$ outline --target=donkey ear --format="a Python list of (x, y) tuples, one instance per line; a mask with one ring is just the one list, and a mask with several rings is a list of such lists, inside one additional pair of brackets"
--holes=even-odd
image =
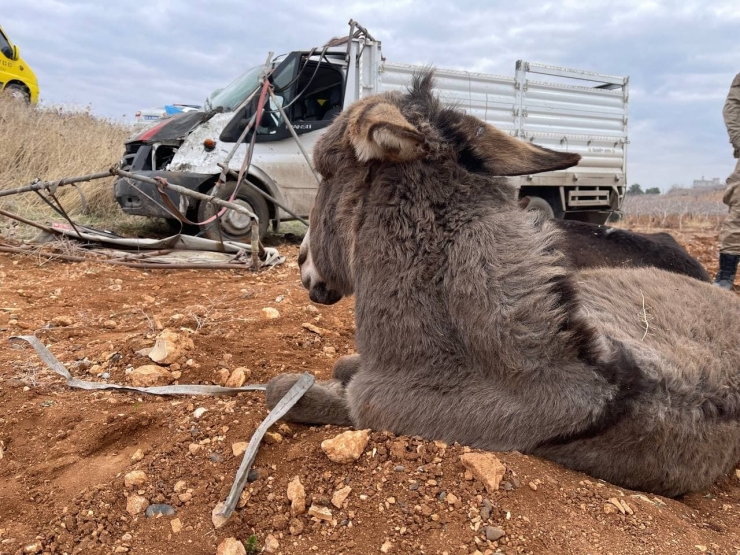
[(515, 138), (487, 124), (482, 124), (476, 119), (476, 131), (467, 133), (468, 137), (464, 159), (468, 159), (478, 168), (483, 168), (488, 172), (497, 176), (511, 176), (531, 174), (567, 168), (577, 165), (581, 158), (580, 154), (556, 151), (534, 145)]
[(359, 161), (364, 162), (371, 160), (377, 160), (399, 162), (406, 162), (421, 158), (424, 154), (424, 136), (412, 125), (407, 121), (396, 106), (385, 101), (378, 102), (377, 99), (368, 99), (371, 103), (360, 103), (356, 105), (349, 119), (348, 130), (349, 138)]

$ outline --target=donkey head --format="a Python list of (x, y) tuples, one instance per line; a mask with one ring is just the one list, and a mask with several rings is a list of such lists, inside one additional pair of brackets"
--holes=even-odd
[(353, 267), (355, 235), (363, 221), (363, 203), (375, 180), (396, 180), (408, 177), (422, 182), (431, 170), (450, 182), (475, 177), (478, 181), (487, 179), (491, 195), (502, 209), (518, 209), (513, 190), (501, 177), (529, 174), (566, 168), (578, 164), (579, 154), (552, 151), (514, 138), (477, 118), (443, 105), (433, 93), (433, 73), (428, 71), (414, 77), (412, 85), (406, 94), (394, 92), (365, 98), (353, 104), (338, 117), (316, 144), (313, 155), (316, 168), (323, 177), (310, 218), (311, 233), (305, 235), (299, 259), (302, 281), (314, 302), (331, 304), (354, 291)]

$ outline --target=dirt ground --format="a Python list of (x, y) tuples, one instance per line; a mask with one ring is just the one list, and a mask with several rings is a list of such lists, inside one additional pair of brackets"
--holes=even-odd
[[(0, 331), (5, 345), (0, 354), (0, 554), (49, 553), (214, 554), (222, 540), (233, 536), (257, 553), (267, 542), (277, 554), (447, 553), (634, 554), (740, 554), (740, 478), (729, 475), (707, 491), (672, 500), (626, 490), (517, 452), (497, 454), (507, 469), (501, 489), (489, 494), (481, 482), (466, 475), (459, 458), (466, 448), (374, 432), (365, 451), (354, 464), (333, 464), (322, 451), (319, 443), (346, 430), (281, 424), (272, 443), (261, 445), (246, 503), (223, 528), (215, 530), (210, 519), (213, 507), (227, 495), (241, 458), (232, 454), (232, 444), (247, 441), (267, 413), (262, 392), (242, 393), (235, 397), (158, 397), (116, 392), (71, 391), (57, 375), (47, 370), (30, 347), (8, 340), (14, 335), (35, 333), (77, 378), (127, 384), (127, 370), (153, 362), (136, 351), (152, 346), (161, 327), (191, 338), (195, 347), (170, 366), (181, 383), (216, 384), (221, 369), (248, 368), (248, 383), (263, 383), (279, 373), (307, 371), (326, 380), (336, 357), (353, 351), (353, 303), (348, 299), (330, 307), (311, 305), (298, 279), (296, 242), (276, 245), (288, 259), (283, 266), (259, 272), (174, 270), (145, 271), (88, 263), (65, 263), (14, 255), (0, 255)], [(715, 231), (672, 232), (714, 274), (717, 252)], [(328, 508), (332, 515), (323, 521), (305, 514), (293, 518), (285, 490), (298, 475), (310, 503)], [(127, 513), (127, 499), (136, 495), (174, 507), (177, 515), (154, 518)], [(146, 473), (144, 483), (126, 488), (123, 477), (135, 469)], [(348, 485), (352, 490), (340, 508), (331, 504), (333, 493)], [(279, 318), (264, 319), (262, 308), (276, 308)], [(304, 328), (305, 323), (316, 325), (321, 335)], [(208, 410), (198, 419), (193, 414), (200, 407)]]

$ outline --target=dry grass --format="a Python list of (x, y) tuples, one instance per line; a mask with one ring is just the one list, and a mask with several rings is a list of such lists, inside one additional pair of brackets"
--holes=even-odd
[[(72, 176), (82, 175), (106, 169), (119, 160), (123, 152), (123, 142), (133, 129), (116, 123), (94, 117), (86, 110), (53, 107), (35, 108), (24, 105), (0, 94), (0, 189), (15, 188), (30, 184), (34, 179), (51, 180)], [(80, 185), (87, 199), (88, 207), (86, 215), (90, 218), (113, 222), (123, 215), (113, 197), (112, 178)], [(33, 219), (51, 215), (35, 193), (26, 193), (1, 199), (4, 206), (15, 212)], [(73, 187), (59, 189), (58, 196), (67, 210), (79, 214), (80, 202), (79, 195)]]
[(722, 202), (722, 191), (702, 190), (687, 190), (680, 194), (642, 195), (627, 196), (622, 207), (623, 217), (619, 224), (628, 227), (640, 227), (648, 230), (652, 228), (677, 229), (707, 229), (718, 230), (727, 213), (727, 208)]

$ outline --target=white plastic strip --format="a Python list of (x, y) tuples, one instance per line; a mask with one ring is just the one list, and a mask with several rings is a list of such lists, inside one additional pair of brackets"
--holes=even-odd
[(254, 433), (244, 454), (243, 459), (237, 472), (233, 486), (225, 502), (221, 505), (221, 511), (214, 510), (214, 514), (223, 518), (223, 522), (231, 516), (246, 484), (249, 471), (256, 457), (260, 442), (269, 428), (287, 413), (310, 388), (315, 383), (315, 378), (308, 373), (304, 373), (267, 416)]
[(236, 388), (216, 386), (196, 385), (178, 385), (151, 387), (135, 387), (108, 383), (84, 381), (74, 378), (65, 367), (43, 344), (36, 336), (13, 336), (11, 340), (23, 340), (31, 345), (48, 368), (65, 379), (69, 387), (87, 390), (111, 390), (132, 391), (155, 395), (233, 395), (241, 392), (265, 390), (266, 384), (254, 384)]

